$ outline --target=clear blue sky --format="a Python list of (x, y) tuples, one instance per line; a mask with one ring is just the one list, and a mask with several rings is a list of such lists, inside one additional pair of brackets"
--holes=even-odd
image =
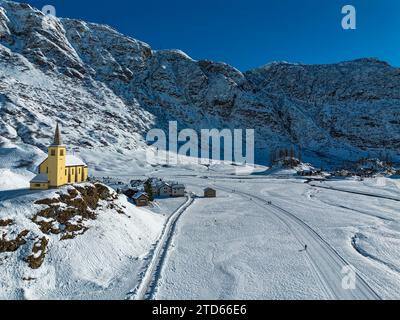
[[(364, 57), (375, 57), (387, 61), (393, 65), (400, 66), (400, 0), (223, 0), (115, 0), (111, 1), (69, 0), (20, 0), (39, 8), (48, 3), (56, 7), (58, 16), (81, 19), (93, 22), (109, 24), (121, 32), (150, 44), (153, 49), (166, 49), (177, 48), (183, 50), (195, 59), (206, 59), (226, 62), (244, 71), (277, 60), (312, 64), (317, 63), (329, 63)], [(341, 8), (348, 3), (354, 5), (357, 10), (357, 30), (344, 31), (341, 27)]]

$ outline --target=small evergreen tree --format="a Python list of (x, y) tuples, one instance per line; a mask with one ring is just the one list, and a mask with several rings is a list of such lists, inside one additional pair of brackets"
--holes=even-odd
[(302, 152), (302, 148), (303, 147), (299, 146), (298, 155), (298, 159), (301, 163), (302, 161), (302, 155), (303, 157)]
[(150, 201), (153, 201), (154, 199), (153, 191), (152, 186), (150, 180), (147, 180), (144, 185), (144, 191), (146, 192), (148, 196)]

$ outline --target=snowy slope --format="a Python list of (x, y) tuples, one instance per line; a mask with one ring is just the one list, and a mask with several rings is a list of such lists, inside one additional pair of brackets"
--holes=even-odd
[[(113, 200), (101, 200), (97, 209), (93, 212), (95, 216), (83, 220), (79, 215), (70, 219), (64, 227), (53, 222), (53, 227), (61, 231), (47, 232), (42, 222), (52, 221), (41, 216), (35, 217), (47, 205), (35, 204), (37, 200), (59, 198), (59, 193), (68, 194), (67, 190), (75, 187), (67, 187), (60, 190), (38, 191), (31, 191), (24, 189), (30, 178), (17, 171), (1, 170), (2, 177), (11, 178), (15, 185), (0, 185), (0, 272), (2, 276), (0, 280), (0, 299), (124, 299), (127, 293), (136, 285), (143, 261), (161, 233), (165, 218), (160, 214), (156, 214), (144, 209), (138, 209), (124, 198)], [(15, 249), (3, 247), (5, 241), (14, 241), (25, 230), (30, 232), (22, 237), (23, 241)], [(27, 259), (32, 255), (39, 258), (42, 253), (46, 254), (40, 266), (30, 264)], [(35, 253), (33, 248), (45, 238), (48, 246)], [(65, 230), (78, 230), (73, 228), (82, 224), (84, 228), (68, 234), (73, 237), (66, 237)], [(58, 220), (62, 218), (64, 213), (60, 213)], [(68, 209), (67, 205), (61, 205), (62, 208)]]
[[(257, 162), (267, 163), (272, 149), (293, 144), (301, 145), (308, 160), (341, 163), (342, 159), (356, 159), (362, 156), (378, 156), (381, 151), (390, 152), (395, 159), (400, 146), (398, 101), (400, 97), (399, 70), (375, 59), (364, 59), (332, 65), (308, 66), (284, 63), (275, 63), (244, 73), (224, 63), (205, 61), (195, 61), (179, 50), (153, 51), (149, 45), (121, 34), (107, 26), (68, 19), (47, 17), (29, 5), (1, 0), (0, 7), (0, 144), (12, 144), (12, 148), (19, 147), (28, 152), (39, 153), (34, 148), (44, 149), (50, 139), (56, 119), (61, 122), (67, 145), (88, 149), (102, 148), (112, 154), (143, 148), (143, 137), (149, 128), (158, 127), (164, 128), (169, 120), (177, 120), (181, 128), (256, 128)], [(16, 162), (13, 166), (30, 166)]]

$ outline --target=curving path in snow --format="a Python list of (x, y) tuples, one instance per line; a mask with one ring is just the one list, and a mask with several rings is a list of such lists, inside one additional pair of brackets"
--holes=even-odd
[(128, 299), (133, 300), (149, 300), (153, 299), (157, 289), (157, 286), (166, 257), (171, 246), (172, 241), (177, 223), (182, 214), (191, 206), (194, 201), (194, 199), (190, 193), (187, 197), (187, 201), (170, 216), (165, 226), (161, 236), (154, 250), (149, 263), (142, 279), (136, 290), (128, 295)]
[(315, 188), (330, 190), (334, 191), (347, 193), (361, 195), (376, 198), (385, 199), (389, 200), (396, 201), (400, 202), (400, 198), (383, 195), (376, 194), (367, 192), (355, 191), (330, 187), (312, 184), (308, 184), (311, 186)]
[[(273, 213), (290, 231), (304, 248), (305, 243), (308, 247), (306, 252), (308, 261), (314, 275), (327, 299), (350, 300), (381, 300), (380, 296), (371, 288), (357, 269), (356, 271), (356, 285), (354, 290), (346, 290), (342, 288), (342, 282), (345, 275), (342, 273), (343, 268), (350, 265), (344, 258), (309, 225), (294, 214), (275, 204), (271, 203), (267, 200), (261, 197), (235, 189), (235, 193), (254, 202), (266, 209), (269, 213)], [(216, 188), (223, 191), (232, 192), (232, 190), (221, 186), (215, 185)]]

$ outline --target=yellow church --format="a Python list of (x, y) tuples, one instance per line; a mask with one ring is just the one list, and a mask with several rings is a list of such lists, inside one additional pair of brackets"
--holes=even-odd
[(88, 177), (88, 166), (80, 159), (73, 155), (67, 155), (66, 146), (62, 144), (60, 129), (58, 123), (57, 125), (53, 144), (48, 149), (48, 157), (39, 165), (38, 169), (39, 173), (35, 178), (30, 181), (30, 188), (34, 190), (45, 190), (51, 188), (57, 188), (68, 184), (72, 184), (87, 181)]

